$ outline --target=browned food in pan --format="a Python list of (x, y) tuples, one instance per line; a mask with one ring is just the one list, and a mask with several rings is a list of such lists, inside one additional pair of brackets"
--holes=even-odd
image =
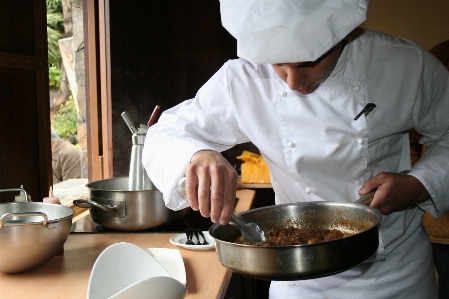
[[(341, 231), (337, 229), (315, 228), (311, 229), (307, 228), (297, 228), (291, 226), (281, 229), (277, 228), (273, 228), (268, 231), (268, 239), (264, 244), (258, 246), (286, 246), (297, 245), (314, 244), (339, 239), (345, 236)], [(242, 235), (234, 241), (234, 243), (248, 245), (256, 245), (254, 244), (243, 240)]]

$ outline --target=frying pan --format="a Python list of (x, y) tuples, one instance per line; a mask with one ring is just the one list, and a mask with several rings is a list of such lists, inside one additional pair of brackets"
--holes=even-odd
[(267, 228), (285, 228), (289, 226), (300, 228), (316, 228), (339, 229), (347, 236), (341, 239), (314, 244), (266, 247), (240, 244), (233, 243), (235, 239), (241, 235), (240, 231), (232, 225), (223, 226), (217, 223), (210, 227), (209, 233), (215, 240), (217, 257), (222, 265), (232, 271), (253, 278), (271, 280), (301, 280), (322, 277), (342, 272), (356, 266), (370, 258), (376, 251), (379, 245), (378, 226), (382, 217), (380, 211), (365, 205), (356, 203), (326, 202), (311, 202), (284, 204), (254, 209), (239, 214), (249, 221), (256, 222)]

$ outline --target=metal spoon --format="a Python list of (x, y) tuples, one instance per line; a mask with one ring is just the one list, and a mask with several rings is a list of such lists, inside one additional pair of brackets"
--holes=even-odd
[(266, 242), (268, 235), (267, 230), (262, 226), (258, 223), (254, 222), (250, 222), (236, 212), (234, 211), (232, 215), (229, 223), (237, 227), (241, 231), (242, 235), (244, 241), (256, 244), (256, 245), (260, 245)]
[[(266, 242), (268, 235), (267, 230), (259, 224), (257, 223), (250, 222), (236, 212), (234, 211), (232, 215), (229, 223), (237, 227), (241, 231), (243, 239), (248, 242), (259, 244)], [(185, 182), (186, 178), (185, 177), (180, 180), (178, 184), (178, 191), (182, 196), (187, 197), (187, 194), (185, 188)]]

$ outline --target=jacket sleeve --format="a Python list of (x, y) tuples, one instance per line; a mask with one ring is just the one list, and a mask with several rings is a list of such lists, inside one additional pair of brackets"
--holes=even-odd
[(200, 150), (213, 150), (221, 152), (230, 148), (237, 144), (249, 141), (245, 135), (241, 133), (234, 115), (229, 94), (229, 81), (226, 63), (198, 92), (194, 98), (186, 101), (164, 112), (157, 123), (150, 127), (146, 137), (142, 161), (147, 172), (154, 185), (162, 192), (167, 207), (174, 210), (182, 209), (188, 206), (188, 201), (179, 194), (177, 185), (179, 181), (185, 174), (185, 170), (193, 155)]
[(414, 127), (422, 136), (420, 142), (428, 146), (428, 148), (423, 156), (416, 163), (409, 173), (419, 179), (424, 184), (432, 199), (418, 206), (429, 212), (436, 218), (442, 217), (447, 212), (449, 212), (449, 194), (448, 190), (449, 182), (449, 120), (448, 116), (449, 106), (449, 73), (441, 63), (432, 55), (426, 51), (423, 51), (423, 64), (419, 90), (418, 99), (413, 110)]

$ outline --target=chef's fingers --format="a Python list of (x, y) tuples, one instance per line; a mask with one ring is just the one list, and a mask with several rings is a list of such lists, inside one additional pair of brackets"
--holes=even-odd
[(223, 180), (224, 175), (223, 170), (218, 167), (212, 167), (208, 170), (210, 170), (211, 181), (210, 198), (211, 209), (210, 218), (213, 223), (218, 223), (220, 215), (223, 204), (223, 194), (224, 184)]
[(198, 195), (197, 193), (198, 200), (199, 210), (202, 216), (206, 218), (210, 217), (210, 201), (211, 181), (210, 172), (208, 168), (199, 168), (197, 171), (199, 181), (198, 186)]
[(358, 192), (360, 196), (361, 196), (365, 195), (379, 187), (380, 183), (381, 185), (383, 181), (378, 176), (374, 176), (376, 177), (371, 178), (366, 181), (365, 182), (359, 190)]
[(228, 221), (234, 208), (235, 198), (235, 193), (237, 178), (237, 174), (234, 168), (223, 158), (222, 163), (209, 168), (212, 182), (211, 185), (211, 221), (215, 223), (219, 222), (225, 225)]
[(389, 203), (390, 199), (389, 198), (391, 195), (389, 189), (390, 189), (391, 181), (390, 183), (391, 178), (390, 173), (382, 172), (372, 178), (368, 179), (359, 190), (359, 194), (363, 196), (364, 195), (376, 189), (377, 188), (376, 192), (370, 205), (372, 207), (377, 209), (384, 214), (388, 214), (391, 213), (391, 207), (389, 207)]
[(187, 166), (185, 175), (186, 177), (186, 193), (188, 194), (187, 198), (192, 209), (198, 211), (205, 217), (209, 217), (210, 213), (210, 184), (211, 184), (208, 172), (208, 166), (214, 164), (215, 157), (218, 153), (214, 151), (206, 150), (196, 152), (192, 157), (189, 165)]
[(198, 178), (195, 172), (191, 170), (190, 171), (189, 168), (186, 171), (185, 178), (186, 176), (185, 184), (185, 188), (189, 204), (194, 211), (198, 211), (199, 210), (199, 206), (197, 194), (198, 184)]
[(234, 211), (236, 198), (236, 185), (237, 179), (234, 180), (236, 181), (230, 183), (229, 187), (225, 189), (223, 204), (219, 221), (221, 225), (225, 225), (229, 222), (232, 212)]
[(238, 175), (234, 168), (230, 164), (226, 171), (225, 175), (224, 173), (223, 183), (222, 202), (222, 206), (220, 210), (219, 219), (217, 219), (221, 225), (225, 225), (229, 222), (231, 215), (234, 210), (235, 206), (236, 194), (236, 188)]

